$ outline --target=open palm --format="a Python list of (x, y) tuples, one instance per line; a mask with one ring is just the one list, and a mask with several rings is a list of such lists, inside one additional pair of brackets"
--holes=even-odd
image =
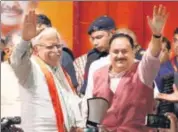
[(30, 40), (37, 35), (36, 26), (36, 16), (35, 11), (30, 11), (25, 17), (23, 24), (22, 32), (22, 36), (23, 40), (29, 41)]
[(167, 19), (168, 18), (168, 14), (165, 7), (161, 5), (158, 6), (160, 7), (154, 6), (153, 11), (153, 15), (152, 20), (148, 15), (147, 17), (149, 26), (151, 30), (154, 35), (161, 35), (161, 33), (163, 29)]

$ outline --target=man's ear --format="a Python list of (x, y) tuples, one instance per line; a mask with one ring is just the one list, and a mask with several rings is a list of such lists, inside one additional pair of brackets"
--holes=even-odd
[(32, 50), (34, 55), (38, 55), (38, 48), (39, 47), (35, 46), (31, 48), (33, 49)]
[(10, 52), (10, 48), (8, 47), (6, 48), (3, 49), (3, 50), (6, 55)]
[(112, 37), (115, 33), (116, 31), (114, 29), (110, 29), (112, 30), (109, 30), (109, 36)]
[(111, 34), (113, 35), (117, 32), (115, 31), (117, 30), (113, 29), (109, 31), (111, 32)]

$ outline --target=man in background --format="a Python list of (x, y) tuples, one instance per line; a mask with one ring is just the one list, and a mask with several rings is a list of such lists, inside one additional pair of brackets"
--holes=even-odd
[(4, 41), (5, 46), (3, 50), (4, 55), (3, 57), (3, 61), (1, 64), (1, 117), (5, 117), (12, 116), (12, 117), (17, 116), (21, 116), (20, 91), (20, 86), (18, 82), (17, 78), (10, 64), (10, 63), (9, 59), (11, 55), (15, 45), (19, 42), (20, 42), (21, 37), (19, 33), (20, 32), (12, 31), (6, 36), (6, 37)]
[(166, 62), (170, 59), (171, 47), (171, 42), (165, 37), (163, 37), (162, 40), (162, 49), (159, 57), (160, 59), (161, 64), (165, 63)]
[(3, 50), (4, 50), (5, 45), (5, 41), (2, 37), (1, 39), (0, 46), (0, 58), (2, 63), (3, 61), (3, 59), (5, 54)]
[[(108, 55), (109, 47), (109, 43), (110, 39), (115, 32), (116, 28), (114, 20), (111, 17), (107, 16), (101, 16), (94, 20), (89, 27), (88, 32), (88, 34), (90, 38), (90, 42), (93, 44), (94, 48), (87, 53), (86, 62), (84, 70), (84, 79), (80, 92), (82, 93), (80, 94), (85, 94), (88, 78), (88, 72), (91, 64), (95, 61), (99, 59)], [(79, 71), (81, 70), (76, 70)]]
[[(175, 53), (174, 57), (170, 59), (161, 65), (159, 72), (155, 80), (158, 88), (159, 90), (159, 92), (163, 92), (164, 91), (163, 82), (163, 77), (169, 74), (172, 74), (173, 76), (174, 72), (178, 72), (178, 29), (177, 27), (174, 31), (173, 36), (173, 41), (174, 53)], [(178, 103), (175, 103), (175, 111), (177, 118), (178, 116)]]
[(4, 55), (3, 60), (6, 61), (8, 60), (11, 55), (12, 51), (14, 48), (15, 44), (19, 43), (21, 38), (21, 32), (13, 30), (14, 31), (9, 32), (6, 36), (5, 39), (4, 43), (5, 41), (5, 46), (3, 50), (4, 51)]

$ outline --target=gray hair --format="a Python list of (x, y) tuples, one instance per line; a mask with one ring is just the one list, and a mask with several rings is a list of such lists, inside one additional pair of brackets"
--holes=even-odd
[(135, 45), (136, 42), (137, 44), (137, 37), (135, 33), (135, 32), (128, 28), (120, 28), (116, 30), (116, 34), (123, 33), (129, 35), (133, 40)]
[(48, 36), (52, 34), (56, 34), (57, 40), (58, 38), (60, 42), (61, 41), (61, 37), (57, 30), (55, 28), (51, 27), (48, 27), (46, 28), (39, 34), (31, 40), (32, 44), (32, 46), (34, 46), (40, 43), (41, 38), (42, 38), (46, 36)]

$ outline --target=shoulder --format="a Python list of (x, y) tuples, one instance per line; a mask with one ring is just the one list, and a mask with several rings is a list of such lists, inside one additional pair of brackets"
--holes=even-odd
[(76, 60), (87, 58), (87, 54), (84, 54), (80, 56), (75, 59)]
[(110, 64), (109, 55), (105, 57), (102, 57), (98, 60), (96, 60), (92, 63), (90, 67), (93, 68), (95, 67), (95, 69), (98, 69), (109, 64)]
[(72, 50), (68, 49), (70, 48), (65, 47), (62, 49), (63, 55), (63, 57), (69, 57), (73, 60), (74, 60), (74, 56), (72, 52)]
[(78, 57), (74, 60), (74, 63), (85, 62), (87, 59), (87, 54), (84, 54)]
[(101, 75), (103, 75), (104, 73), (104, 75), (109, 72), (109, 69), (110, 65), (108, 64), (109, 65), (105, 65), (100, 67), (94, 71), (94, 74), (99, 76), (102, 77)]
[(87, 54), (87, 58), (88, 57), (99, 55), (99, 52), (95, 49), (90, 50)]
[(167, 69), (165, 68), (170, 69), (172, 68), (172, 66), (171, 61), (169, 60), (167, 61), (161, 65), (161, 69)]
[(97, 50), (94, 49), (90, 50), (87, 54), (87, 56), (92, 54), (96, 52), (96, 51)]
[(163, 63), (160, 67), (159, 73), (157, 73), (161, 76), (162, 76), (169, 73), (174, 71), (173, 67), (172, 66), (170, 61), (166, 61), (168, 62)]

